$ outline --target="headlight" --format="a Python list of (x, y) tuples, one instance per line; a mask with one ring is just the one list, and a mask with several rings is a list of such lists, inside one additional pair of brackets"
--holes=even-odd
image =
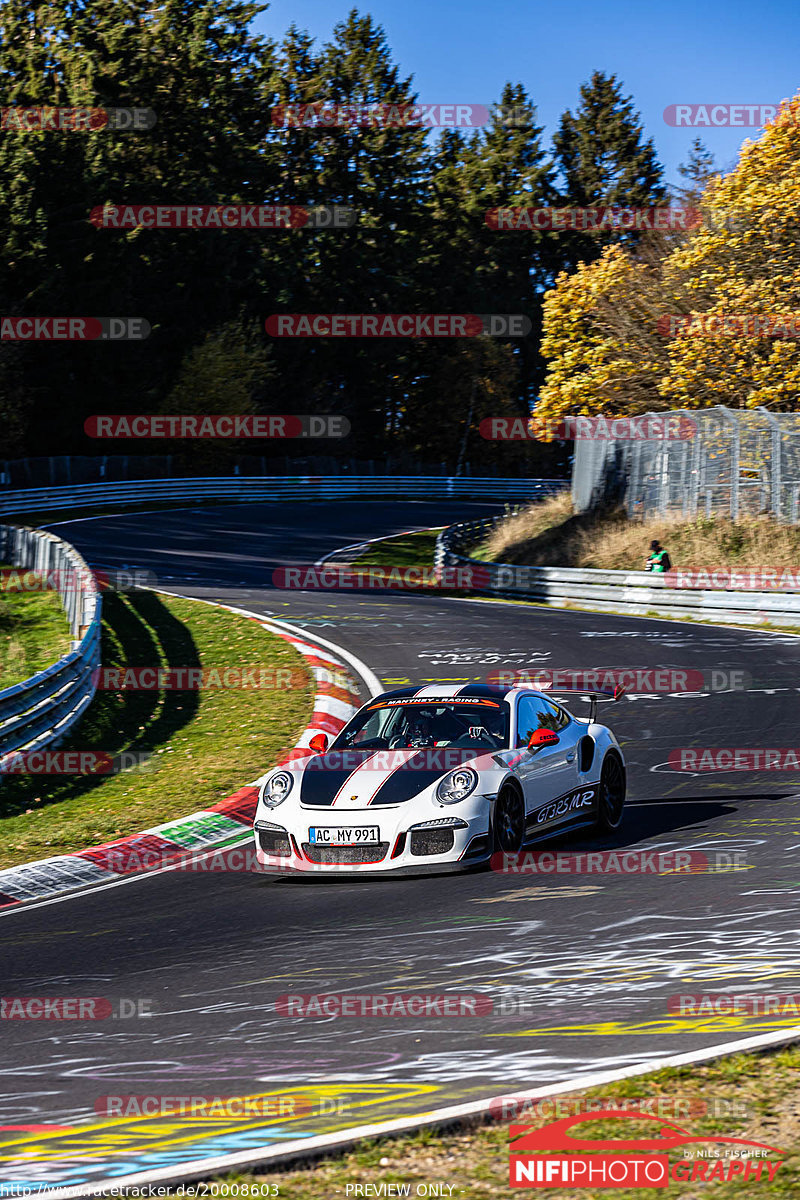
[(468, 822), (456, 817), (450, 817), (446, 818), (440, 818), (417, 823), (410, 827), (411, 831), (423, 829), (439, 828), (469, 828)]
[(461, 767), (453, 771), (440, 782), (436, 790), (436, 798), (442, 804), (453, 804), (462, 801), (474, 790), (478, 782), (478, 774), (469, 767)]
[(266, 807), (275, 808), (285, 800), (292, 788), (294, 780), (292, 775), (285, 771), (279, 771), (269, 778), (264, 785), (262, 791), (262, 800)]

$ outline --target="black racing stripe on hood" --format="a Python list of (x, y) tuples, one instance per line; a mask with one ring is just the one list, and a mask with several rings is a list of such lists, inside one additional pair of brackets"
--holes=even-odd
[(421, 749), (406, 762), (394, 770), (381, 785), (371, 802), (371, 806), (400, 804), (410, 800), (461, 763), (465, 763), (486, 753), (486, 749), (466, 749), (450, 750), (442, 749), (438, 751), (434, 749)]
[(373, 751), (357, 751), (349, 750), (345, 752), (334, 752), (316, 756), (310, 760), (301, 777), (300, 802), (308, 806), (330, 807), (337, 794), (349, 777), (364, 761), (372, 756)]

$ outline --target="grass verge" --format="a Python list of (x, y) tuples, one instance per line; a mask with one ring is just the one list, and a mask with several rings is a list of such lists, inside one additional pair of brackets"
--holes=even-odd
[(386, 566), (409, 567), (432, 566), (437, 535), (441, 532), (441, 528), (419, 531), (381, 540), (373, 543), (353, 560), (359, 567), (368, 566)]
[[(705, 1065), (666, 1070), (604, 1087), (572, 1093), (569, 1099), (559, 1097), (563, 1109), (523, 1113), (512, 1120), (541, 1128), (575, 1111), (576, 1099), (632, 1102), (637, 1097), (661, 1103), (661, 1121), (599, 1121), (573, 1128), (573, 1137), (620, 1139), (655, 1135), (659, 1125), (673, 1123), (709, 1141), (670, 1151), (670, 1164), (693, 1155), (699, 1167), (698, 1150), (712, 1155), (705, 1165), (710, 1172), (724, 1146), (710, 1140), (714, 1135), (755, 1140), (784, 1151), (784, 1161), (770, 1184), (765, 1170), (762, 1181), (669, 1181), (669, 1195), (677, 1200), (721, 1200), (761, 1194), (773, 1200), (795, 1200), (800, 1194), (800, 1048), (790, 1048), (762, 1054), (739, 1054)], [(458, 1200), (496, 1200), (517, 1193), (509, 1185), (509, 1126), (499, 1122), (441, 1132), (425, 1131), (406, 1137), (367, 1141), (344, 1155), (327, 1157), (295, 1169), (217, 1176), (217, 1182), (261, 1185), (260, 1195), (276, 1194), (295, 1200), (327, 1200), (331, 1197), (354, 1195), (352, 1184), (363, 1185), (359, 1195), (398, 1195), (397, 1185), (409, 1185), (411, 1196), (422, 1195), (431, 1184), (449, 1184)], [(612, 1194), (616, 1200), (632, 1200), (661, 1193), (648, 1188), (600, 1190), (590, 1187), (536, 1187), (536, 1195), (549, 1200), (598, 1200)]]
[(719, 516), (703, 517), (688, 521), (677, 516), (645, 521), (630, 521), (623, 512), (575, 514), (569, 495), (563, 494), (531, 506), (499, 524), (472, 555), (483, 560), (539, 566), (643, 570), (651, 541), (657, 539), (668, 549), (673, 565), (710, 569), (723, 566), (742, 568), (770, 567), (797, 570), (800, 559), (800, 527), (780, 524), (768, 516), (744, 517), (735, 523)]
[(303, 658), (284, 640), (264, 630), (250, 619), (196, 601), (161, 597), (145, 590), (126, 594), (106, 593), (103, 602), (102, 658), (104, 668), (146, 666), (215, 669), (255, 667), (283, 672), (283, 682), (290, 676), (292, 686), (278, 688), (208, 688), (200, 690), (99, 690), (78, 729), (59, 749), (89, 749), (115, 755), (127, 752), (141, 756), (143, 763), (113, 775), (67, 776), (7, 776), (0, 785), (0, 867), (5, 867), (79, 849), (121, 837), (213, 805), (266, 771), (282, 752), (294, 745), (313, 711), (314, 683)]
[(59, 594), (55, 591), (31, 592), (10, 592), (0, 592), (0, 690), (11, 686), (54, 664), (71, 649), (71, 634), (69, 624)]

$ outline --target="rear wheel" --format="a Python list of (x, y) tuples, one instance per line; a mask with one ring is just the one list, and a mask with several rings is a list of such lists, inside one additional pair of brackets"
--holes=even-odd
[(626, 793), (626, 779), (623, 764), (616, 754), (611, 753), (606, 756), (602, 767), (599, 788), (596, 828), (598, 832), (610, 832), (618, 829), (622, 822)]
[(506, 787), (499, 794), (496, 801), (494, 817), (494, 833), (495, 849), (506, 852), (516, 852), (522, 847), (525, 829), (525, 810), (523, 797), (515, 787)]

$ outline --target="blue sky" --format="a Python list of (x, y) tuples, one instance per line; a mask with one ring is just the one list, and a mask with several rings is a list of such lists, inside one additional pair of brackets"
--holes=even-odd
[[(463, 1), (457, 5), (448, 0), (372, 0), (354, 5), (384, 27), (395, 60), (404, 76), (412, 74), (421, 101), (429, 103), (489, 103), (498, 100), (504, 81), (521, 82), (531, 94), (548, 137), (554, 130), (561, 112), (577, 105), (579, 87), (595, 69), (617, 74), (642, 117), (647, 135), (653, 137), (669, 183), (681, 183), (676, 167), (686, 159), (693, 136), (701, 136), (720, 167), (732, 167), (744, 137), (756, 138), (759, 130), (727, 129), (686, 130), (667, 127), (662, 111), (672, 103), (746, 104), (777, 103), (800, 90), (800, 3), (796, 0), (730, 0), (676, 0), (655, 4), (650, 0), (522, 0)], [(292, 21), (320, 41), (328, 40), (334, 25), (354, 6), (349, 0), (273, 0), (270, 9), (255, 22), (257, 31), (279, 40)]]

